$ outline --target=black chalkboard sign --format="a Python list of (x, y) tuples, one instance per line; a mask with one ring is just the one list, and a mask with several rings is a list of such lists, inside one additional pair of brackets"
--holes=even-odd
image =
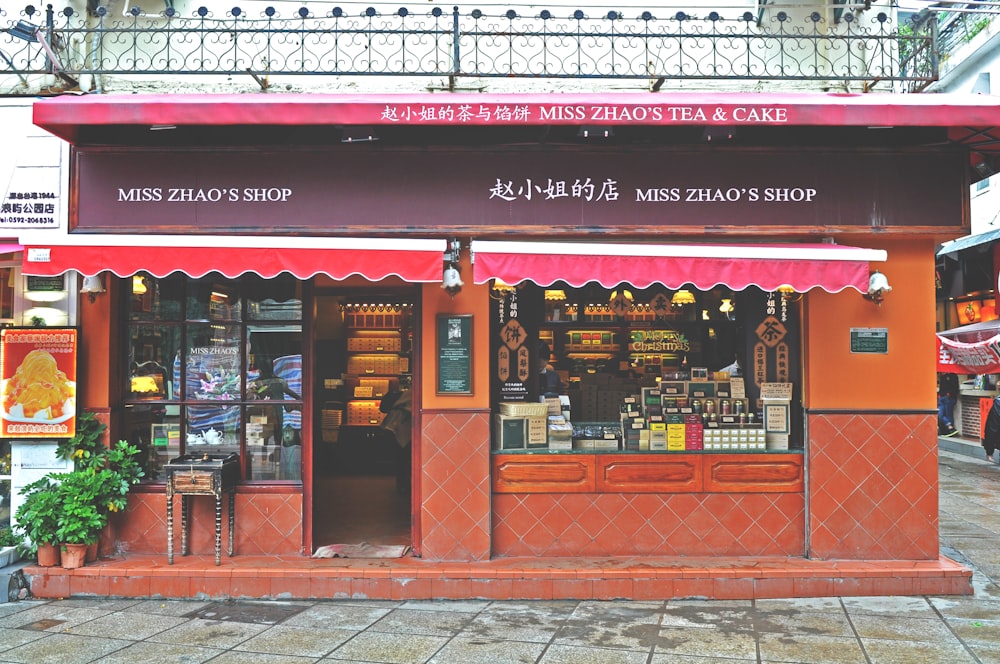
[(437, 394), (472, 394), (472, 325), (473, 317), (469, 315), (442, 314), (437, 316)]

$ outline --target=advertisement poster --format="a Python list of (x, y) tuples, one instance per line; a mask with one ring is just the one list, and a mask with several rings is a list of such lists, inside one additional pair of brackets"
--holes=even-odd
[(75, 328), (8, 328), (0, 330), (0, 438), (69, 438), (75, 436), (78, 332)]

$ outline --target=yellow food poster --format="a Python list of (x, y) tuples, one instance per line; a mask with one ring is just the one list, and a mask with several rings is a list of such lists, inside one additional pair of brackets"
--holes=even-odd
[(75, 436), (78, 334), (75, 328), (8, 328), (0, 330), (0, 438), (67, 438)]

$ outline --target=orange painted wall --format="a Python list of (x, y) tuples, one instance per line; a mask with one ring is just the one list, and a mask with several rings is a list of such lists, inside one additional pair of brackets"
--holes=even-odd
[[(886, 275), (892, 289), (880, 307), (865, 299), (852, 288), (835, 294), (813, 289), (805, 299), (804, 349), (805, 363), (804, 406), (810, 409), (843, 409), (848, 408), (881, 410), (906, 409), (931, 410), (936, 409), (934, 243), (932, 238), (887, 239), (874, 242), (870, 236), (841, 243), (887, 250), (888, 261), (871, 265)], [(850, 353), (850, 332), (851, 328), (888, 328), (888, 354)]]
[[(490, 385), (489, 380), (490, 354), (488, 284), (476, 285), (472, 284), (472, 267), (466, 255), (462, 258), (461, 275), (465, 285), (453, 299), (439, 284), (424, 284), (422, 293), (421, 350), (422, 371), (421, 384), (421, 408), (426, 410), (445, 409), (482, 409), (489, 408)], [(437, 395), (436, 318), (438, 313), (455, 314), (471, 314), (473, 318), (473, 392), (471, 396)]]
[(117, 299), (119, 281), (105, 272), (102, 276), (107, 292), (96, 295), (93, 302), (85, 295), (80, 295), (79, 316), (80, 341), (78, 374), (80, 385), (78, 392), (82, 409), (98, 411), (105, 410), (110, 406), (112, 389), (110, 353), (110, 349), (117, 339), (117, 330), (112, 303)]

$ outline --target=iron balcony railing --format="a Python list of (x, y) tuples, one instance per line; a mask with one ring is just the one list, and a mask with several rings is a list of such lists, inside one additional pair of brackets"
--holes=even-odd
[[(304, 7), (285, 17), (271, 6), (254, 16), (237, 7), (219, 15), (205, 6), (184, 17), (171, 8), (151, 16), (134, 7), (125, 16), (114, 16), (92, 0), (90, 11), (25, 8), (11, 13), (0, 7), (0, 26), (7, 24), (6, 34), (0, 32), (0, 78), (16, 76), (24, 84), (31, 75), (54, 73), (66, 75), (252, 75), (265, 88), (268, 75), (442, 77), (452, 86), (463, 79), (647, 79), (655, 89), (665, 81), (722, 80), (857, 82), (867, 89), (880, 86), (887, 91), (918, 90), (937, 79), (935, 32), (900, 31), (889, 14), (872, 10), (823, 14), (800, 9), (798, 15), (766, 8), (727, 18), (712, 10), (698, 16), (680, 11), (662, 15), (653, 11), (607, 12), (598, 16), (568, 9), (561, 15), (545, 10), (524, 16), (513, 9), (491, 13), (433, 8), (415, 12), (402, 8), (385, 15), (371, 8), (350, 14), (337, 6), (320, 15)], [(41, 41), (24, 38), (33, 32)]]

